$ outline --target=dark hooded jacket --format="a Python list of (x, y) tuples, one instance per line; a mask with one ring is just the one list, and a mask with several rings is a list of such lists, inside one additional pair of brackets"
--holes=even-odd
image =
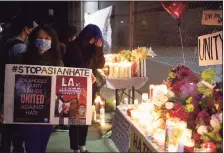
[[(97, 38), (101, 37), (102, 41), (102, 35), (98, 27), (95, 27), (95, 25), (90, 25), (90, 27), (85, 27), (89, 30), (84, 29), (75, 40), (69, 43), (67, 50), (65, 54), (64, 61), (63, 61), (65, 66), (68, 67), (87, 68), (92, 69), (94, 75), (96, 76), (97, 70), (99, 68), (103, 68), (105, 63), (105, 59), (103, 53), (103, 47), (98, 47), (89, 43), (89, 40), (92, 38)], [(93, 100), (95, 97), (97, 88), (97, 84), (95, 82), (93, 85)]]

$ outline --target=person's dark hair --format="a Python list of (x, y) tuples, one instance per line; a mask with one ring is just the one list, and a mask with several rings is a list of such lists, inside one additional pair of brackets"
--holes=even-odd
[(37, 35), (40, 30), (43, 30), (48, 33), (48, 34), (51, 38), (52, 43), (51, 44), (51, 49), (50, 49), (46, 52), (49, 56), (51, 61), (50, 62), (55, 65), (59, 65), (61, 59), (60, 55), (60, 51), (59, 42), (57, 35), (54, 29), (48, 25), (44, 24), (46, 25), (40, 25), (34, 29), (31, 33), (29, 37), (29, 42), (28, 46), (27, 51), (25, 54), (24, 59), (25, 64), (31, 64), (35, 61), (39, 60), (40, 55), (39, 54), (37, 46), (36, 48), (36, 43)]
[(102, 33), (99, 27), (93, 24), (88, 24), (80, 33), (77, 39), (84, 41), (88, 41), (88, 42), (92, 39), (90, 38), (95, 38), (96, 40), (99, 39), (103, 39), (102, 34)]
[(25, 27), (32, 28), (34, 27), (34, 24), (35, 20), (31, 17), (27, 15), (19, 15), (21, 16), (14, 17), (11, 24), (10, 28), (12, 31), (12, 33), (15, 37), (15, 35), (19, 35), (23, 30)]
[(70, 24), (64, 24), (64, 26), (63, 24), (58, 32), (59, 40), (66, 45), (69, 43), (69, 39), (70, 39), (75, 36), (76, 36), (77, 31), (76, 27)]

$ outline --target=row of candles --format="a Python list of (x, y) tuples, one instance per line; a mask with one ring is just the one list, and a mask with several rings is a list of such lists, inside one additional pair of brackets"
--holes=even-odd
[(109, 77), (107, 78), (130, 78), (132, 75), (132, 64), (131, 62), (123, 61), (125, 62), (115, 63), (106, 63), (104, 68), (103, 69), (104, 73)]

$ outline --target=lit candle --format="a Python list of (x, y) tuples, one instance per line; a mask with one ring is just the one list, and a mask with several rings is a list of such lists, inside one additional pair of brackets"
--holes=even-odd
[(124, 104), (128, 105), (128, 98), (124, 98)]
[(104, 108), (101, 108), (100, 111), (100, 124), (103, 128), (105, 125), (105, 112)]
[(153, 127), (149, 125), (146, 130), (147, 132), (147, 136), (152, 136), (154, 131), (154, 128)]
[(142, 96), (142, 101), (143, 103), (147, 102), (148, 98), (148, 94), (147, 93), (143, 93)]
[(138, 105), (138, 100), (134, 100), (134, 105)]
[(184, 135), (182, 136), (188, 138), (186, 139), (191, 139), (192, 135), (192, 130), (190, 129), (186, 129), (184, 130), (182, 135)]
[(132, 110), (131, 113), (131, 118), (134, 119), (134, 120), (138, 118), (138, 112), (136, 110)]
[(181, 128), (183, 130), (187, 128), (187, 122), (183, 121), (180, 121), (179, 124), (179, 128)]
[(98, 96), (95, 98), (94, 104), (95, 102), (95, 110), (98, 112), (100, 110), (100, 106), (101, 98), (102, 97)]
[(165, 133), (166, 135), (165, 130), (159, 128), (158, 130), (157, 128), (153, 135), (154, 140), (160, 145), (164, 145), (165, 143)]
[(194, 147), (195, 145), (194, 140), (187, 140), (189, 141), (185, 141), (184, 146), (184, 152), (193, 153), (194, 151)]
[(114, 77), (117, 78), (118, 78), (119, 72), (118, 73), (119, 69), (118, 64), (115, 68), (115, 73)]
[(95, 122), (96, 122), (96, 114), (95, 105), (93, 105), (92, 108), (92, 121)]
[(168, 147), (168, 152), (177, 152), (177, 147), (175, 145), (171, 144), (169, 144)]
[(116, 110), (116, 100), (113, 100), (113, 110)]

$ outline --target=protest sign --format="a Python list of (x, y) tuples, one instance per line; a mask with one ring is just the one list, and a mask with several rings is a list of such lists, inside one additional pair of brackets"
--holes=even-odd
[(111, 52), (112, 32), (110, 21), (110, 19), (112, 11), (112, 6), (105, 8), (95, 12), (91, 14), (87, 13), (85, 13), (85, 20), (84, 27), (88, 25), (89, 24), (93, 24), (97, 25), (100, 29), (103, 35), (104, 43), (103, 50), (104, 48), (104, 53), (109, 53)]
[(137, 153), (137, 152), (141, 153), (145, 152), (143, 153), (157, 152), (150, 144), (148, 140), (137, 130), (139, 129), (137, 129), (133, 126), (131, 126), (131, 133), (130, 144), (130, 148), (129, 152), (133, 152)]
[(112, 135), (112, 139), (114, 143), (117, 147), (120, 152), (128, 152), (129, 149), (130, 131), (131, 124), (128, 121), (120, 111), (119, 109), (116, 109), (113, 121)]
[(222, 46), (223, 40), (222, 31), (214, 33), (206, 35), (205, 35), (198, 37), (198, 50), (199, 66), (203, 66), (214, 65), (222, 64)]
[(68, 125), (68, 124), (75, 125), (87, 125), (91, 124), (91, 115), (92, 93), (92, 84), (91, 75), (92, 71), (89, 69), (74, 68), (62, 67), (46, 66), (26, 65), (19, 65), (7, 64), (5, 72), (5, 81), (4, 104), (4, 123), (15, 124), (60, 124), (58, 123)]
[(213, 25), (222, 26), (223, 24), (223, 16), (222, 12), (223, 14), (222, 10), (204, 10), (203, 12), (202, 21), (202, 25)]

